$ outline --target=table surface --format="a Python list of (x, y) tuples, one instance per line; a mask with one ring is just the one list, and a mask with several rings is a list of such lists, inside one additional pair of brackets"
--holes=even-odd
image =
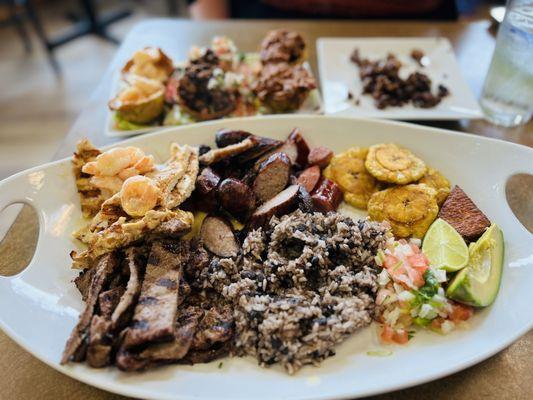
[[(156, 45), (167, 49), (174, 57), (185, 58), (191, 45), (207, 45), (213, 36), (222, 34), (231, 37), (242, 51), (254, 51), (268, 30), (283, 27), (303, 32), (308, 44), (308, 57), (314, 72), (318, 74), (315, 44), (317, 37), (352, 37), (445, 36), (451, 41), (466, 80), (475, 94), (479, 96), (494, 46), (494, 35), (488, 21), (467, 22), (331, 21), (223, 21), (205, 23), (182, 20), (161, 20), (143, 21), (130, 32), (88, 103), (73, 126), (57, 153), (56, 158), (69, 156), (80, 138), (87, 137), (99, 146), (117, 141), (103, 135), (106, 117), (106, 104), (110, 94), (114, 73), (137, 49), (147, 45)], [(533, 330), (507, 349), (480, 364), (448, 377), (413, 388), (375, 397), (381, 399), (483, 399), (533, 399), (533, 388), (530, 384), (533, 374)], [(10, 372), (0, 374), (1, 399), (27, 398), (54, 399), (72, 398), (93, 399), (118, 399), (123, 397), (101, 391), (62, 375), (31, 356), (0, 332), (0, 369)], [(5, 274), (23, 267), (31, 257), (31, 246), (25, 245), (35, 239), (36, 232), (31, 211), (25, 208), (1, 244), (0, 272)], [(426, 125), (462, 131), (533, 146), (533, 123), (513, 129), (498, 128), (481, 120), (444, 122), (424, 121)], [(514, 197), (518, 209), (525, 210), (526, 226), (531, 226), (532, 191), (524, 188), (533, 187), (519, 180)]]

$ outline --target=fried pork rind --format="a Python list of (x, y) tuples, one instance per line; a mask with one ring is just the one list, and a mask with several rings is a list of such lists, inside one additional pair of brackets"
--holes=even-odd
[(440, 207), (444, 202), (450, 193), (450, 184), (449, 180), (445, 177), (438, 171), (432, 168), (428, 167), (426, 172), (424, 176), (417, 182), (421, 184), (425, 184), (430, 187), (434, 188), (437, 192), (437, 203)]
[(125, 247), (142, 239), (148, 234), (169, 221), (179, 222), (180, 229), (184, 235), (191, 229), (194, 218), (192, 213), (180, 210), (158, 209), (148, 211), (142, 218), (132, 218), (122, 211), (120, 194), (118, 193), (104, 202), (99, 212), (88, 226), (75, 233), (74, 236), (88, 246), (87, 250), (80, 253), (72, 252), (73, 268), (85, 268), (96, 258), (103, 254)]
[(424, 162), (408, 150), (400, 147), (395, 144), (378, 144), (370, 147), (366, 160), (365, 165), (369, 173), (381, 181), (400, 184), (406, 184), (417, 181), (423, 176), (426, 171), (426, 166)]
[(377, 221), (388, 221), (396, 237), (412, 237), (422, 238), (431, 224), (437, 216), (439, 209), (436, 200), (437, 193), (435, 189), (423, 184), (408, 184), (410, 185), (393, 187), (373, 194), (368, 203), (368, 210), (370, 218)]
[(85, 218), (90, 218), (97, 214), (105, 198), (102, 194), (101, 190), (90, 181), (91, 175), (82, 172), (83, 166), (88, 163), (94, 161), (101, 152), (96, 148), (92, 144), (89, 140), (83, 138), (77, 145), (76, 151), (72, 157), (73, 170), (76, 181), (77, 190), (79, 194), (82, 213)]
[(179, 145), (174, 142), (171, 146), (171, 156), (163, 168), (148, 174), (146, 176), (154, 180), (162, 194), (161, 203), (161, 207), (171, 209), (177, 207), (185, 201), (193, 192), (199, 169), (199, 156), (197, 148), (186, 145)]
[(349, 204), (357, 208), (366, 209), (368, 201), (374, 192), (379, 190), (378, 181), (365, 169), (365, 161), (368, 151), (366, 148), (354, 147), (333, 157), (329, 165), (323, 172), (324, 176), (338, 184), (344, 194), (344, 200)]

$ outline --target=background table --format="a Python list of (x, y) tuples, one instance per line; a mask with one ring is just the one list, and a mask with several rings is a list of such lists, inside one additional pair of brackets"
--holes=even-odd
[[(181, 20), (150, 20), (137, 25), (125, 40), (87, 105), (82, 112), (57, 153), (56, 158), (70, 156), (79, 138), (88, 137), (98, 146), (115, 142), (103, 134), (106, 118), (106, 105), (111, 93), (113, 75), (135, 50), (147, 45), (161, 46), (175, 58), (185, 58), (191, 45), (208, 45), (214, 35), (228, 35), (242, 51), (254, 51), (268, 30), (283, 27), (303, 32), (308, 44), (308, 56), (314, 72), (318, 75), (315, 42), (318, 37), (358, 36), (362, 37), (391, 36), (445, 36), (452, 42), (463, 73), (475, 94), (479, 95), (494, 46), (494, 37), (489, 28), (489, 22), (428, 22), (290, 21), (226, 21), (203, 23)], [(486, 361), (449, 377), (413, 388), (376, 397), (380, 399), (533, 399), (533, 332), (529, 332), (512, 346)], [(117, 399), (122, 397), (103, 392), (62, 375), (39, 361), (19, 347), (0, 332), (0, 367), (3, 372), (0, 376), (0, 399)], [(3, 273), (15, 271), (26, 263), (31, 256), (29, 244), (36, 234), (30, 209), (25, 208), (4, 240), (0, 265)], [(425, 121), (424, 124), (507, 140), (533, 146), (533, 123), (513, 129), (505, 129), (493, 126), (483, 121), (457, 121), (447, 122)], [(531, 191), (526, 191), (521, 201), (532, 201)]]

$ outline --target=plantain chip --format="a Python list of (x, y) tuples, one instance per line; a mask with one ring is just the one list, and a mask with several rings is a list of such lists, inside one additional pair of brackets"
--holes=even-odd
[(426, 166), (424, 162), (407, 149), (399, 147), (395, 144), (378, 144), (370, 147), (366, 159), (365, 164), (367, 171), (380, 181), (401, 184), (407, 184), (416, 181), (422, 177), (426, 171)]
[(353, 147), (346, 151), (333, 157), (329, 165), (323, 172), (324, 176), (338, 184), (344, 194), (344, 200), (349, 204), (357, 208), (366, 209), (368, 201), (372, 195), (379, 189), (379, 184), (375, 178), (366, 171), (364, 162), (368, 152), (367, 148)]
[(448, 196), (450, 192), (450, 183), (448, 179), (438, 171), (430, 167), (428, 167), (426, 172), (424, 176), (417, 183), (425, 184), (430, 187), (434, 188), (437, 192), (437, 203), (440, 207), (444, 202)]
[(377, 221), (388, 221), (396, 237), (412, 237), (422, 238), (431, 224), (437, 216), (439, 210), (436, 199), (437, 194), (436, 190), (424, 184), (410, 184), (405, 186), (395, 186), (373, 194), (368, 203), (368, 210), (370, 218)]

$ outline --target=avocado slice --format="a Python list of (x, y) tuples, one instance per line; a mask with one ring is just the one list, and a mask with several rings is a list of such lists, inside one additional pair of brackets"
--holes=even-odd
[(503, 268), (504, 250), (504, 245), (503, 234), (500, 228), (496, 225), (492, 224), (479, 239), (479, 240), (469, 247), (470, 258), (467, 266), (456, 275), (450, 283), (446, 292), (447, 297), (462, 303), (477, 307), (486, 307), (493, 303), (499, 290)]

